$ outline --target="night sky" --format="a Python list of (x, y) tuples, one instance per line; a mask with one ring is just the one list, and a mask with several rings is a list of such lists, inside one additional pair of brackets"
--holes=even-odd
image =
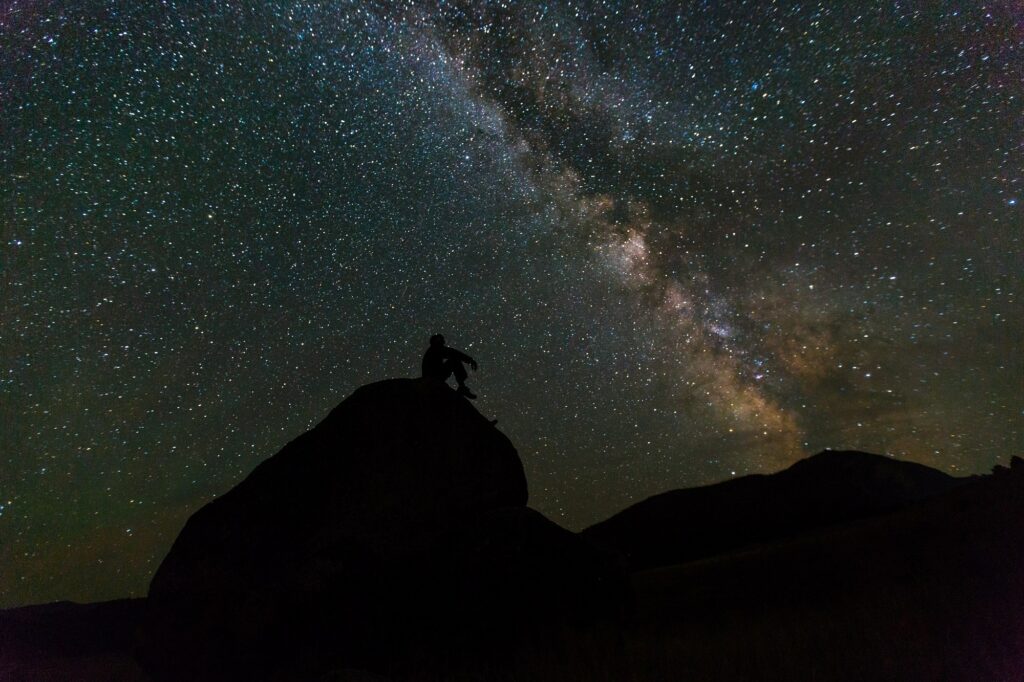
[(140, 595), (187, 517), (324, 416), (360, 384), (416, 374), (430, 334), (440, 332), (479, 361), (477, 407), (514, 441), (525, 463), (534, 508), (577, 530), (653, 493), (776, 469), (826, 447), (863, 449), (918, 461), (955, 474), (982, 473), (1024, 449), (1021, 278), (1024, 267), (1024, 13), (1019, 2), (861, 1), (621, 2), (173, 2), (0, 0), (0, 288), (0, 606)]

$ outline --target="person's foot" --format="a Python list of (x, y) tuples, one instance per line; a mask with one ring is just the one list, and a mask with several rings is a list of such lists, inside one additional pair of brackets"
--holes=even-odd
[(458, 386), (457, 394), (465, 397), (469, 399), (476, 399), (477, 396), (474, 394), (463, 384)]

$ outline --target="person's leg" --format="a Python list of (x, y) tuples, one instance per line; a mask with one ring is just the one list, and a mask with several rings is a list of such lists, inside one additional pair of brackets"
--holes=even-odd
[(475, 399), (476, 397), (464, 383), (468, 375), (466, 370), (461, 361), (455, 360), (448, 360), (445, 364), (446, 368), (450, 368), (450, 370), (454, 375), (458, 385), (458, 393), (466, 398)]
[(448, 378), (453, 375), (453, 369), (451, 360), (447, 360), (442, 363), (441, 370), (439, 377), (441, 381), (447, 382)]
[(442, 363), (440, 367), (440, 372), (439, 376), (443, 381), (447, 382), (448, 378), (452, 376), (454, 368), (453, 367), (453, 362), (449, 359), (445, 359)]
[(456, 380), (458, 385), (462, 386), (467, 378), (468, 374), (462, 362), (457, 360), (450, 360), (452, 367), (452, 371)]

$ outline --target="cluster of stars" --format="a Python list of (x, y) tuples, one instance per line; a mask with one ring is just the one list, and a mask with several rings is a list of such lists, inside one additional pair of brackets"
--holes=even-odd
[(0, 9), (2, 287), (0, 606), (139, 595), (187, 517), (321, 418), (358, 385), (415, 373), (429, 334), (440, 332), (480, 360), (479, 409), (496, 418), (520, 450), (531, 483), (531, 504), (569, 528), (581, 528), (653, 493), (781, 467), (825, 447), (880, 451), (962, 474), (985, 471), (1021, 449), (1022, 319), (1018, 254), (1022, 246), (1020, 10), (1011, 3), (628, 2), (594, 0), (536, 3), (449, 0), (366, 3), (275, 0), (266, 3), (13, 0)]

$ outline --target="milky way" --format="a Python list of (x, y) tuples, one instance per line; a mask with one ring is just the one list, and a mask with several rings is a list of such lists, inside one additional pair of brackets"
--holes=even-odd
[(919, 461), (959, 475), (980, 472), (1022, 450), (1022, 186), (1024, 19), (1016, 2), (670, 2), (662, 3), (360, 2), (63, 2), (0, 1), (0, 207), (2, 211), (0, 605), (140, 595), (187, 516), (320, 419), (359, 384), (416, 373), (429, 336), (437, 331), (479, 360), (478, 407), (512, 438), (525, 462), (533, 506), (570, 528), (580, 528), (652, 493), (780, 468), (822, 448), (857, 448)]

